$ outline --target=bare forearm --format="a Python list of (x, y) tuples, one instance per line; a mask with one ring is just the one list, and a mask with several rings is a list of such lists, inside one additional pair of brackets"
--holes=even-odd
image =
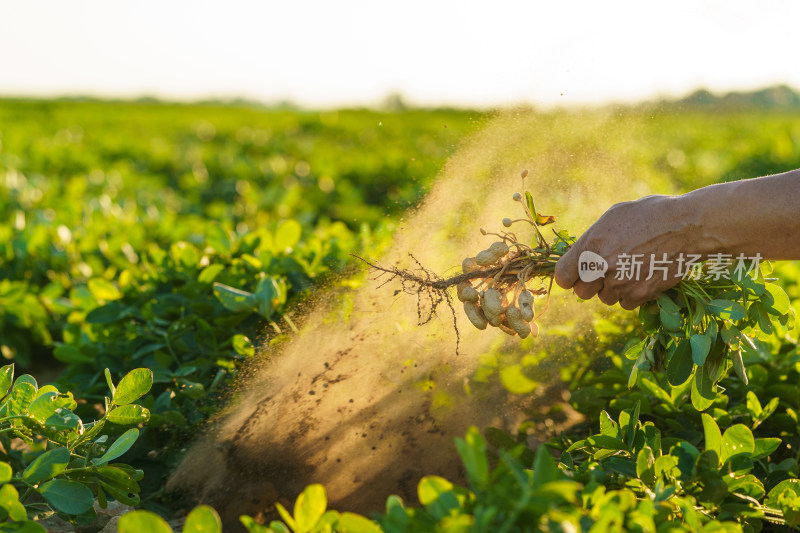
[[(679, 196), (651, 196), (613, 206), (594, 224), (590, 227), (556, 265), (555, 278), (559, 285), (565, 288), (573, 287), (576, 294), (585, 299), (597, 295), (605, 303), (612, 305), (618, 301), (626, 309), (634, 308), (678, 283), (682, 274), (677, 266), (688, 253), (706, 258), (718, 254), (728, 254), (732, 259), (740, 256), (778, 260), (787, 259), (800, 259), (800, 169), (783, 174), (710, 186)], [(644, 267), (649, 266), (648, 258), (669, 263), (668, 275), (662, 278), (630, 279), (615, 275), (622, 265), (621, 257), (645, 257)], [(581, 280), (578, 265), (579, 256), (585, 251), (591, 251), (608, 261), (608, 272), (603, 279)]]
[(719, 253), (752, 256), (759, 255), (769, 260), (800, 259), (800, 169), (781, 174), (760, 178), (712, 185), (678, 197), (684, 215), (690, 223), (685, 232), (686, 241), (703, 255)]

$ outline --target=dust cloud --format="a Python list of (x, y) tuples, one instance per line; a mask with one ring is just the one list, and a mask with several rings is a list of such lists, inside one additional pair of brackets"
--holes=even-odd
[[(395, 494), (416, 505), (416, 484), (423, 475), (438, 473), (458, 483), (463, 475), (452, 441), (470, 426), (512, 428), (538, 408), (564, 400), (537, 374), (541, 387), (528, 396), (511, 395), (496, 378), (484, 381), (478, 394), (469, 386), (483, 353), (501, 351), (511, 359), (525, 354), (518, 341), (496, 330), (480, 332), (471, 327), (458, 307), (461, 353), (456, 355), (452, 316), (444, 305), (431, 323), (417, 327), (417, 301), (412, 295), (394, 293), (400, 286), (367, 280), (359, 289), (331, 289), (307, 318), (299, 335), (278, 353), (262, 353), (258, 371), (242, 383), (235, 400), (190, 450), (168, 485), (218, 509), (227, 527), (236, 527), (241, 514), (270, 518), (276, 500), (288, 504), (309, 482), (326, 485), (330, 508), (366, 513), (383, 510), (387, 496)], [(463, 145), (445, 166), (423, 205), (397, 230), (392, 247), (382, 258), (369, 258), (383, 265), (410, 266), (409, 251), (427, 268), (441, 275), (456, 273), (463, 258), (487, 247), (493, 240), (479, 233), (480, 226), (496, 232), (504, 215), (517, 218), (520, 208), (510, 197), (520, 188), (519, 173), (528, 168), (527, 188), (533, 192), (539, 211), (558, 216), (556, 226), (578, 234), (613, 203), (655, 192), (670, 192), (668, 184), (640, 174), (625, 153), (626, 143), (635, 143), (636, 132), (618, 133), (625, 123), (607, 112), (539, 114), (530, 110), (512, 110), (499, 114)], [(602, 306), (593, 302), (577, 303), (575, 296), (554, 289), (549, 310), (541, 319), (542, 333), (528, 349), (545, 351), (553, 372), (572, 355), (547, 332), (549, 327), (569, 323), (587, 327), (583, 322)], [(613, 134), (617, 146), (608, 146), (606, 140)]]

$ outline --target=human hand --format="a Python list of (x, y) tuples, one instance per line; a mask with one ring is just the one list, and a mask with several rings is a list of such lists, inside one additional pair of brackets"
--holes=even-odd
[[(563, 289), (573, 288), (576, 295), (583, 299), (588, 299), (596, 295), (604, 304), (613, 305), (618, 302), (624, 309), (634, 309), (680, 282), (678, 258), (683, 254), (695, 251), (694, 225), (681, 202), (681, 197), (663, 196), (648, 196), (638, 200), (614, 205), (596, 221), (558, 261), (555, 271), (555, 280)], [(590, 281), (583, 281), (579, 261), (584, 251), (595, 252), (607, 262), (608, 268), (603, 277)], [(584, 275), (587, 280), (591, 277)]]

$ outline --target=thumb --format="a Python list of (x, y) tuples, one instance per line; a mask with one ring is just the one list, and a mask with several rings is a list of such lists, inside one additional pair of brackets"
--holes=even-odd
[(557, 262), (555, 268), (554, 277), (557, 284), (564, 289), (569, 289), (575, 284), (579, 277), (578, 270), (578, 254), (577, 247), (573, 245)]

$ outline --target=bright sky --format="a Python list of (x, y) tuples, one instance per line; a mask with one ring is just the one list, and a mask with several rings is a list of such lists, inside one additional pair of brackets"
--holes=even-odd
[(4, 0), (0, 5), (0, 95), (49, 95), (80, 94), (129, 98), (146, 94), (175, 99), (240, 96), (270, 102), (286, 99), (311, 107), (377, 103), (390, 91), (399, 91), (411, 102), (421, 104), (494, 105), (524, 102), (548, 105), (632, 100), (662, 95), (679, 96), (701, 86), (714, 90), (751, 89), (782, 82), (799, 88), (800, 2), (785, 0), (763, 2), (732, 0), (718, 1), (480, 0), (405, 0), (396, 3), (377, 0), (138, 0), (35, 0)]

